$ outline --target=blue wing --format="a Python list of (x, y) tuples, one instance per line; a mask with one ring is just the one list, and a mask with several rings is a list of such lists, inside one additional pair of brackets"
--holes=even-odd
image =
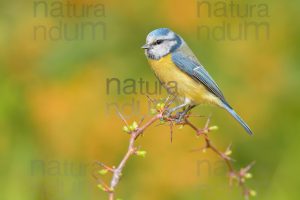
[(199, 62), (193, 57), (188, 57), (180, 52), (174, 52), (172, 55), (172, 60), (177, 67), (187, 74), (192, 78), (198, 82), (202, 83), (207, 89), (208, 90), (217, 97), (226, 105), (230, 107), (225, 98), (223, 94), (216, 83), (209, 74)]
[(223, 94), (216, 83), (209, 74), (199, 62), (195, 57), (190, 50), (185, 49), (186, 51), (184, 55), (180, 52), (174, 52), (172, 55), (172, 60), (177, 67), (187, 74), (192, 78), (198, 82), (203, 84), (207, 89), (208, 90), (222, 101), (223, 105), (220, 105), (224, 108), (239, 122), (250, 135), (252, 135), (252, 132), (248, 125), (244, 122), (240, 116), (235, 112), (225, 99), (224, 95)]

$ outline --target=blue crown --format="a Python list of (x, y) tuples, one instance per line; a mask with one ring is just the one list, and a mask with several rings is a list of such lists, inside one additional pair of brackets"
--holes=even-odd
[(167, 28), (158, 28), (160, 29), (156, 29), (149, 33), (148, 36), (164, 36), (171, 32), (171, 30)]

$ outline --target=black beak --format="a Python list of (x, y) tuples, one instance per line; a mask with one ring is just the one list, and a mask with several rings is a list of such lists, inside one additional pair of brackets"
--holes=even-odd
[(150, 47), (150, 45), (148, 44), (143, 45), (141, 48), (144, 49), (149, 49)]

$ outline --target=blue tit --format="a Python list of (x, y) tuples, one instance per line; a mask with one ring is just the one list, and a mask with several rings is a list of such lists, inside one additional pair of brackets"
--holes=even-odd
[[(183, 39), (183, 38), (168, 28), (160, 28), (155, 30), (154, 30), (147, 35), (146, 44), (141, 47), (145, 50), (145, 54), (152, 69), (159, 80), (163, 83), (175, 82), (177, 95), (183, 103), (170, 111), (173, 112), (181, 108), (187, 107), (186, 112), (187, 112), (199, 104), (213, 104), (225, 109), (227, 111), (242, 125), (246, 132), (252, 135), (252, 131), (249, 127), (227, 102), (223, 94), (214, 80), (201, 64)], [(163, 85), (167, 87), (167, 84)]]

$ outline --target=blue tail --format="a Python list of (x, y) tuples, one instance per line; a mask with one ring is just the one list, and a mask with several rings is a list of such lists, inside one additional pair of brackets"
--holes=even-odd
[(240, 123), (249, 135), (253, 135), (253, 134), (250, 128), (249, 127), (242, 119), (229, 105), (224, 103), (223, 106), (236, 120)]

